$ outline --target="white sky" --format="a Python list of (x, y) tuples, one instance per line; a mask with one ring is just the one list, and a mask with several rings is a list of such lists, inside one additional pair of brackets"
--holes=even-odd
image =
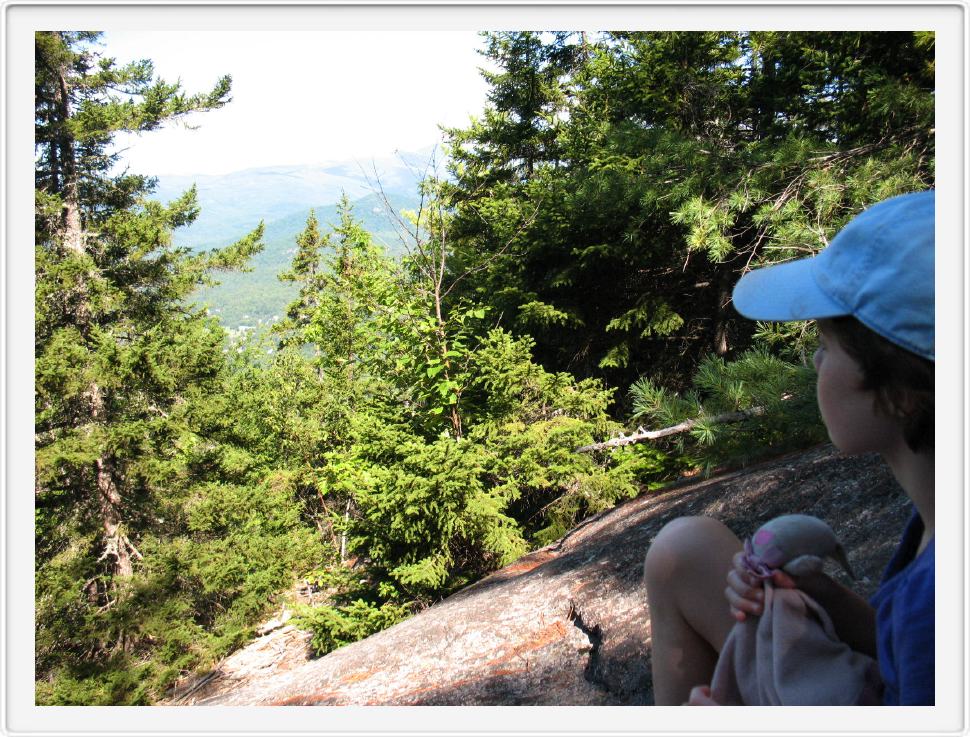
[(483, 46), (482, 40), (472, 31), (308, 31), (304, 32), (247, 31), (105, 32), (101, 51), (121, 63), (144, 58), (152, 59), (157, 74), (167, 81), (180, 79), (189, 94), (210, 89), (222, 74), (232, 74), (232, 102), (222, 109), (192, 116), (189, 122), (200, 127), (192, 131), (177, 123), (139, 136), (117, 136), (131, 171), (153, 175), (178, 174), (220, 174), (258, 166), (319, 163), (377, 157), (427, 147), (442, 139), (437, 125), (464, 126), (484, 108), (487, 86), (477, 70), (488, 61), (475, 51)]

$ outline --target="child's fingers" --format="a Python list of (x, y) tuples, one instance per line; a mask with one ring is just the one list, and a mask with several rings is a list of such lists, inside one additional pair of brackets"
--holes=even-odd
[(719, 704), (713, 700), (710, 686), (704, 685), (694, 687), (690, 693), (689, 699), (686, 705), (703, 706), (718, 706)]
[(742, 566), (740, 567), (736, 566), (727, 573), (728, 583), (734, 587), (738, 592), (743, 594), (744, 590), (748, 589), (752, 589), (756, 590), (762, 588), (763, 584), (762, 580), (753, 575)]
[(749, 615), (759, 616), (763, 610), (763, 601), (764, 597), (763, 582), (746, 570), (743, 561), (743, 553), (737, 553), (733, 560), (734, 566), (727, 574), (727, 586), (725, 594), (729, 604), (732, 616), (738, 621), (742, 621)]
[(788, 574), (781, 570), (776, 570), (773, 574), (772, 581), (777, 588), (782, 588), (789, 589), (798, 588), (798, 586), (794, 579)]
[(739, 551), (732, 557), (732, 562), (734, 569), (740, 572), (745, 570), (746, 568), (744, 561), (745, 555), (743, 551)]
[(742, 588), (741, 593), (736, 589), (734, 584), (725, 587), (725, 596), (729, 604), (733, 616), (740, 621), (744, 619), (746, 614), (751, 614), (756, 616), (761, 614), (763, 609), (763, 589), (746, 588)]
[(741, 597), (758, 601), (763, 600), (763, 581), (749, 574), (732, 569), (727, 576), (727, 582), (729, 587), (737, 594)]

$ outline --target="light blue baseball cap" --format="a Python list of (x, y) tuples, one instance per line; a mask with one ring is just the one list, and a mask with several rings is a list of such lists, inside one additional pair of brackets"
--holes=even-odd
[(930, 190), (897, 196), (873, 205), (851, 220), (833, 239), (829, 245), (816, 256), (757, 269), (743, 276), (733, 290), (733, 301), (737, 311), (748, 318), (765, 321), (787, 321), (851, 316), (891, 342), (929, 360), (935, 360), (935, 192)]

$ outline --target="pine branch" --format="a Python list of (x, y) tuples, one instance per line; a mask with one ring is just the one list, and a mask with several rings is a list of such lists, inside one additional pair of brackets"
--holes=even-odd
[(721, 424), (740, 421), (755, 416), (764, 414), (766, 408), (758, 406), (747, 410), (721, 414), (704, 420), (696, 419), (690, 419), (673, 426), (651, 431), (638, 427), (636, 432), (629, 435), (621, 435), (610, 440), (577, 448), (574, 452), (588, 452), (613, 448), (652, 440), (688, 431), (704, 421)]

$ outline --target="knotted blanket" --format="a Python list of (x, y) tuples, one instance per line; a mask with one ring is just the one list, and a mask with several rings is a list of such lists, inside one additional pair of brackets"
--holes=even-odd
[(761, 616), (749, 616), (735, 624), (722, 649), (711, 684), (713, 700), (725, 705), (880, 705), (882, 685), (876, 660), (854, 650), (837, 638), (830, 616), (816, 601), (800, 590), (775, 588), (769, 579), (772, 571), (752, 553), (750, 543), (746, 541), (746, 563), (750, 571), (764, 580), (764, 608)]

